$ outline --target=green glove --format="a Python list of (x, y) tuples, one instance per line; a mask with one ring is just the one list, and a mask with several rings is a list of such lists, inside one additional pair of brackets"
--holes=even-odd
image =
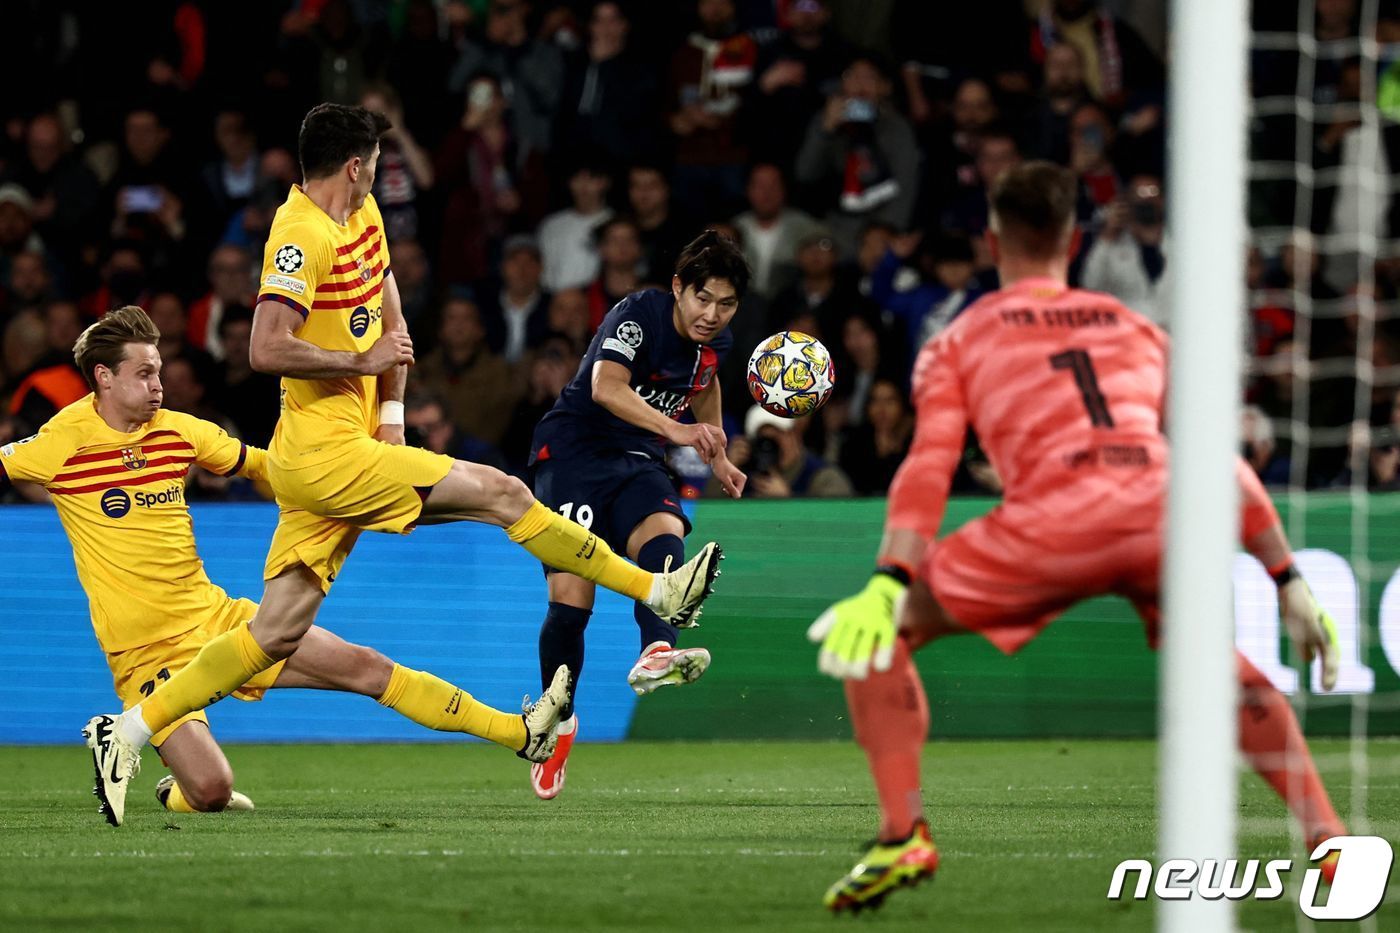
[(876, 572), (860, 593), (837, 602), (826, 610), (809, 628), (807, 635), (810, 641), (821, 644), (818, 662), (819, 670), (835, 678), (864, 680), (872, 666), (875, 671), (887, 671), (891, 665), (896, 634), (895, 605), (906, 589), (906, 585), (888, 574)]

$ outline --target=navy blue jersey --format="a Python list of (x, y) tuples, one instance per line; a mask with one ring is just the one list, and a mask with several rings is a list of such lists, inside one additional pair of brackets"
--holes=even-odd
[(660, 459), (665, 451), (662, 437), (624, 421), (593, 400), (591, 383), (594, 364), (601, 359), (619, 363), (630, 370), (629, 386), (654, 409), (675, 420), (689, 407), (691, 399), (714, 380), (718, 366), (734, 343), (728, 327), (707, 344), (699, 344), (679, 335), (673, 322), (673, 295), (667, 291), (647, 290), (628, 295), (607, 314), (589, 346), (576, 375), (535, 429), (530, 463), (543, 459), (614, 454), (620, 451), (631, 451)]

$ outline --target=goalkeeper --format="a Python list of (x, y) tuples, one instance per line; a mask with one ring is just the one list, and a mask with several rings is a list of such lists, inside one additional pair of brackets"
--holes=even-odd
[[(844, 681), (854, 729), (874, 776), (882, 814), (877, 843), (854, 869), (830, 888), (824, 902), (834, 911), (878, 905), (892, 889), (931, 877), (939, 862), (921, 806), (919, 762), (929, 723), (927, 698), (909, 653), (940, 636), (977, 632), (1008, 654), (1018, 651), (1064, 610), (1084, 598), (1111, 593), (1130, 599), (1143, 619), (1149, 644), (1157, 645), (1167, 454), (1162, 413), (1167, 371), (1167, 342), (1163, 332), (1107, 295), (1068, 288), (1067, 269), (1079, 239), (1074, 226), (1076, 183), (1069, 171), (1036, 161), (1008, 171), (992, 189), (989, 241), (1003, 287), (974, 304), (919, 354), (914, 376), (917, 423), (913, 444), (890, 489), (888, 514), (875, 574), (862, 593), (836, 603), (811, 626), (809, 637), (820, 644), (819, 668)], [(1238, 654), (1240, 746), (1255, 768), (1290, 806), (1311, 846), (1344, 830), (1314, 767), (1290, 704), (1249, 660)], [(1281, 614), (1292, 643), (1307, 662), (1320, 657), (1324, 689), (1334, 686), (1338, 666), (1335, 630), (1297, 573), (1275, 509), (1252, 471), (1240, 460), (1243, 546), (1267, 568), (1278, 585)], [(974, 428), (1004, 484), (1004, 502), (990, 513), (935, 542), (968, 426)], [(1336, 859), (1322, 866), (1329, 881)]]

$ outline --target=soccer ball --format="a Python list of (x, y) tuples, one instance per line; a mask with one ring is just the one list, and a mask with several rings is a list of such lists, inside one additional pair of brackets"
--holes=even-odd
[(756, 347), (748, 362), (747, 383), (754, 400), (766, 411), (782, 417), (797, 418), (811, 414), (823, 405), (830, 396), (835, 382), (834, 370), (829, 351), (820, 341), (810, 335), (795, 331), (784, 331), (767, 338)]

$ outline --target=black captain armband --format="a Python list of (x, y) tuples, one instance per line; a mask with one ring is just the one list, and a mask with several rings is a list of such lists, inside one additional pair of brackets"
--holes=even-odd
[(1281, 569), (1270, 569), (1269, 574), (1277, 588), (1281, 588), (1296, 579), (1300, 579), (1300, 575), (1293, 561), (1289, 560)]
[(912, 580), (912, 576), (908, 568), (898, 564), (890, 563), (878, 564), (875, 570), (875, 574), (890, 576), (904, 586), (908, 587)]

